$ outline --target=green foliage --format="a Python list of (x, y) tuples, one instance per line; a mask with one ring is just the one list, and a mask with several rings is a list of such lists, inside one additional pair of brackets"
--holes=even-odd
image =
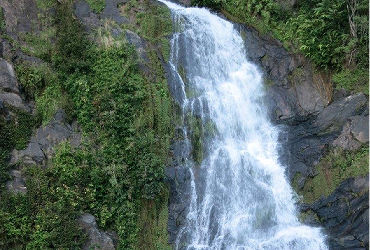
[(344, 64), (345, 57), (343, 57), (349, 49), (349, 27), (347, 15), (346, 5), (344, 1), (336, 0), (337, 1), (322, 0), (311, 6), (304, 6), (299, 10), (297, 15), (287, 20), (287, 31), (291, 31), (285, 34), (284, 39), (294, 41), (301, 51), (313, 61), (318, 66), (325, 68), (339, 68)]
[(368, 93), (369, 89), (369, 73), (368, 69), (361, 69), (357, 68), (353, 70), (347, 69), (345, 69), (333, 75), (333, 81), (336, 85), (335, 87), (338, 89), (343, 88), (350, 91), (354, 91), (356, 92), (360, 91), (366, 93)]
[(77, 72), (84, 73), (89, 66), (89, 53), (88, 51), (91, 46), (91, 42), (85, 38), (86, 35), (80, 23), (73, 18), (73, 13), (71, 3), (67, 2), (59, 5), (56, 11), (55, 24), (56, 22), (56, 42), (54, 52), (52, 56), (52, 62), (55, 69), (60, 72), (64, 72), (64, 76)]
[(12, 149), (15, 148), (19, 150), (24, 149), (28, 143), (30, 137), (32, 133), (33, 128), (39, 123), (37, 119), (30, 114), (24, 111), (20, 110), (13, 109), (11, 110), (16, 115), (11, 119), (5, 119), (2, 117), (0, 117), (0, 189), (4, 186), (5, 182), (9, 179), (8, 172), (9, 168), (8, 165), (9, 156)]
[(173, 32), (171, 31), (173, 30), (170, 10), (167, 7), (156, 4), (153, 4), (148, 1), (145, 1), (139, 5), (145, 5), (140, 7), (145, 7), (145, 11), (141, 11), (136, 14), (135, 9), (139, 6), (137, 1), (131, 1), (128, 3), (127, 12), (134, 12), (135, 14), (131, 13), (131, 15), (135, 15), (137, 27), (137, 33), (142, 37), (150, 41), (154, 45), (159, 48), (165, 60), (167, 61), (169, 60), (170, 48), (168, 36)]
[(80, 247), (85, 238), (77, 224), (76, 220), (79, 209), (83, 203), (81, 195), (83, 190), (79, 190), (81, 183), (85, 182), (79, 166), (82, 165), (79, 161), (78, 153), (73, 154), (72, 150), (68, 144), (63, 144), (58, 150), (53, 163), (53, 167), (44, 169), (36, 166), (28, 167), (26, 173), (27, 194), (18, 194), (2, 193), (2, 201), (0, 205), (0, 246), (2, 248), (13, 248), (18, 247), (30, 249), (71, 249)]
[(94, 12), (98, 14), (102, 12), (105, 6), (105, 0), (87, 0), (88, 3), (90, 7)]
[(0, 7), (0, 34), (4, 32), (6, 28), (6, 25), (4, 16), (4, 12), (2, 7)]
[(61, 108), (65, 110), (67, 117), (68, 122), (74, 115), (74, 110), (73, 103), (70, 101), (69, 96), (62, 88), (60, 84), (54, 83), (45, 88), (43, 92), (35, 97), (36, 107), (37, 112), (40, 117), (43, 125), (47, 124), (53, 117), (57, 110)]
[[(84, 132), (94, 139), (88, 142), (83, 158), (86, 163), (89, 182), (84, 186), (90, 190), (91, 198), (84, 210), (89, 211), (95, 215), (101, 227), (114, 229), (120, 237), (119, 247), (123, 249), (132, 249), (136, 243), (139, 227), (137, 222), (142, 199), (156, 199), (164, 188), (164, 167), (167, 163), (170, 139), (172, 135), (172, 123), (171, 118), (172, 104), (164, 77), (163, 69), (153, 55), (152, 65), (157, 76), (155, 82), (150, 82), (142, 76), (137, 67), (137, 59), (134, 49), (125, 44), (118, 43), (113, 46), (105, 47), (98, 47), (88, 42), (77, 24), (65, 17), (59, 17), (57, 35), (59, 33), (53, 62), (63, 81), (63, 88), (67, 91), (73, 102), (76, 109), (75, 115)], [(72, 176), (71, 181), (77, 179)]]
[(298, 191), (299, 194), (303, 196), (303, 200), (309, 203), (313, 202), (322, 196), (327, 196), (333, 192), (340, 184), (344, 180), (351, 177), (364, 176), (368, 174), (369, 154), (369, 147), (364, 146), (355, 152), (347, 151), (336, 149), (333, 150), (325, 157), (321, 161), (316, 167), (317, 175), (311, 179), (307, 180), (302, 191)]
[(57, 81), (57, 77), (56, 76), (49, 67), (45, 64), (35, 65), (37, 64), (21, 63), (23, 64), (18, 64), (15, 68), (18, 80), (26, 94), (27, 99), (33, 99), (37, 96), (41, 94), (45, 87)]
[(41, 31), (37, 34), (31, 33), (24, 33), (20, 34), (21, 39), (26, 43), (20, 47), (24, 53), (37, 57), (45, 61), (50, 61), (53, 46), (52, 41), (52, 39), (55, 35), (55, 29), (53, 28), (45, 28), (45, 29)]
[[(169, 146), (173, 131), (172, 104), (162, 66), (155, 49), (148, 51), (152, 75), (145, 78), (138, 69), (135, 50), (125, 43), (115, 43), (110, 46), (98, 46), (88, 40), (79, 23), (73, 18), (71, 1), (56, 4), (55, 14), (56, 40), (51, 51), (49, 64), (38, 66), (22, 64), (17, 66), (17, 75), (29, 99), (35, 99), (37, 111), (44, 123), (48, 122), (58, 108), (70, 109), (77, 120), (87, 138), (81, 149), (74, 149), (67, 143), (62, 143), (47, 168), (30, 167), (25, 170), (27, 191), (26, 195), (12, 195), (4, 191), (0, 208), (0, 248), (61, 249), (75, 249), (81, 247), (84, 237), (75, 220), (82, 211), (94, 214), (100, 227), (117, 231), (119, 238), (119, 249), (132, 249), (138, 246), (138, 235), (143, 229), (143, 225), (139, 220), (143, 215), (142, 204), (155, 203), (160, 225), (152, 224), (156, 232), (151, 231), (157, 250), (166, 245), (166, 206), (162, 196), (166, 189), (164, 182), (164, 169), (169, 158)], [(6, 163), (11, 149), (24, 147), (27, 143), (33, 126), (28, 125), (28, 129), (24, 129), (14, 132), (15, 125), (4, 120), (0, 122), (1, 127), (0, 146), (6, 150), (0, 159), (0, 176), (2, 184), (8, 179), (7, 173), (8, 167)], [(152, 37), (151, 41), (166, 51), (165, 37), (169, 29), (165, 28), (163, 33), (154, 32), (150, 29), (142, 28), (148, 37)], [(155, 28), (167, 27), (169, 22), (162, 20), (169, 15), (153, 9), (157, 16)], [(16, 138), (13, 144), (9, 144), (9, 137)], [(24, 116), (17, 114), (19, 120)], [(19, 125), (26, 123), (17, 121)]]
[(56, 3), (56, 1), (54, 0), (36, 0), (36, 4), (38, 8), (42, 10), (46, 10), (50, 8), (55, 7)]

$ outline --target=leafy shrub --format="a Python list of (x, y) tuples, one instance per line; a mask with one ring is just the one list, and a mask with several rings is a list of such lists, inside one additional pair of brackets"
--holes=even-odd
[(359, 68), (352, 70), (346, 69), (339, 72), (333, 75), (333, 81), (336, 85), (337, 90), (338, 89), (343, 88), (347, 90), (354, 91), (361, 91), (365, 93), (368, 93), (369, 87), (368, 83), (369, 79), (369, 73), (367, 69), (357, 69)]
[[(58, 151), (53, 168), (42, 169), (36, 166), (27, 168), (26, 175), (27, 194), (12, 194), (3, 192), (0, 208), (0, 248), (7, 248), (23, 247), (31, 249), (43, 249), (60, 248), (68, 249), (80, 247), (85, 238), (77, 224), (78, 207), (82, 192), (75, 186), (77, 182), (82, 180), (74, 174), (78, 168), (78, 162), (71, 160), (63, 155), (71, 152), (71, 148), (65, 143)], [(73, 176), (75, 185), (68, 181), (68, 176)]]
[(46, 86), (55, 82), (57, 79), (56, 75), (52, 71), (46, 64), (37, 65), (35, 64), (22, 63), (17, 65), (15, 69), (17, 74), (18, 81), (20, 82), (21, 86), (25, 92), (28, 99), (33, 99), (37, 96), (40, 95)]

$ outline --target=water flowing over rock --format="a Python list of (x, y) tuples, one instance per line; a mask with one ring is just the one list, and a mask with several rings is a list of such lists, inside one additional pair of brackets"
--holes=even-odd
[[(183, 154), (174, 148), (175, 158), (174, 164), (167, 173), (171, 187), (170, 202), (169, 231), (177, 249), (327, 249), (321, 229), (305, 225), (299, 222), (294, 202), (293, 192), (286, 179), (284, 166), (280, 165), (278, 159), (278, 129), (269, 122), (268, 113), (263, 101), (265, 96), (262, 75), (255, 65), (247, 60), (243, 39), (235, 26), (204, 9), (194, 8), (185, 8), (169, 2), (165, 2), (172, 11), (176, 32), (172, 37), (169, 73), (169, 82), (171, 91), (182, 111), (182, 144), (191, 148), (192, 154)], [(185, 193), (185, 206), (180, 206), (179, 193)]]

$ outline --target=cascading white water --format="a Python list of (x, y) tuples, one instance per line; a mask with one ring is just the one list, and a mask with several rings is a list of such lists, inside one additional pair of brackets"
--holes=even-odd
[[(162, 1), (171, 9), (177, 31), (172, 38), (170, 63), (172, 72), (177, 80), (177, 98), (182, 107), (184, 114), (189, 113), (202, 119), (203, 124), (212, 122), (218, 132), (204, 144), (207, 153), (199, 167), (190, 167), (192, 197), (189, 208), (186, 225), (179, 232), (176, 244), (176, 249), (327, 249), (324, 237), (319, 229), (303, 225), (298, 221), (293, 196), (293, 192), (286, 179), (283, 166), (279, 164), (277, 152), (277, 130), (269, 121), (262, 101), (264, 93), (261, 74), (255, 66), (247, 61), (243, 40), (231, 23), (211, 13), (207, 9), (193, 8), (185, 8), (170, 2)], [(186, 94), (186, 89), (190, 89), (197, 94)], [(196, 171), (204, 174), (196, 178)], [(181, 80), (180, 75), (187, 79)]]

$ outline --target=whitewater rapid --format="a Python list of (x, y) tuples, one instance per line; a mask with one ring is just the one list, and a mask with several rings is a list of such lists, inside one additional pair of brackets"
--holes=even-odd
[(285, 169), (278, 161), (278, 130), (270, 123), (263, 101), (264, 94), (263, 77), (257, 67), (247, 60), (248, 48), (245, 48), (243, 40), (239, 33), (234, 29), (233, 24), (202, 8), (187, 8), (162, 0), (171, 9), (175, 28), (175, 32), (171, 41), (171, 53), (170, 66), (173, 79), (178, 79), (177, 88), (177, 98), (181, 106), (184, 117), (185, 136), (190, 138), (191, 129), (190, 122), (186, 121), (188, 114), (201, 120), (203, 131), (210, 127), (216, 132), (206, 134), (203, 145), (205, 154), (200, 164), (189, 164), (191, 175), (191, 199), (185, 226), (178, 232), (175, 249), (296, 249), (302, 250), (327, 249), (324, 236), (319, 228), (310, 227), (299, 222), (295, 206), (294, 193), (285, 176)]

